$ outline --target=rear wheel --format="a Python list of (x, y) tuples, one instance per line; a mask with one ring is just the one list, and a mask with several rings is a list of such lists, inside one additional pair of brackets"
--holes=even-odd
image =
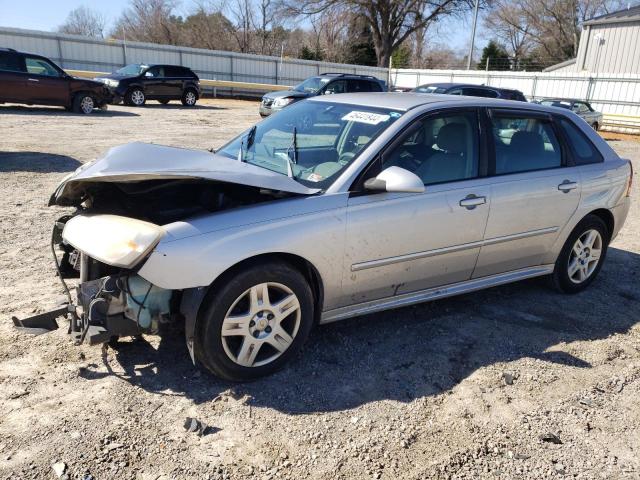
[(76, 113), (86, 114), (90, 114), (94, 109), (96, 105), (94, 98), (90, 94), (84, 93), (79, 93), (74, 97), (73, 106), (73, 111)]
[(583, 290), (595, 279), (601, 268), (605, 258), (610, 235), (604, 222), (597, 215), (588, 215), (577, 225), (569, 236), (556, 262), (552, 277), (554, 286), (563, 293), (577, 293)]
[(221, 285), (208, 300), (204, 312), (198, 320), (196, 354), (199, 361), (214, 374), (225, 379), (235, 381), (246, 381), (267, 375), (279, 369), (299, 351), (307, 338), (313, 324), (313, 296), (309, 285), (302, 273), (285, 263), (267, 262), (249, 268), (236, 274)]
[(140, 88), (135, 88), (126, 93), (125, 101), (128, 105), (135, 106), (142, 106), (146, 103), (146, 98), (144, 93)]
[(195, 106), (196, 103), (198, 99), (197, 91), (196, 93), (193, 89), (187, 89), (183, 94), (181, 101), (184, 106), (188, 106), (190, 107)]

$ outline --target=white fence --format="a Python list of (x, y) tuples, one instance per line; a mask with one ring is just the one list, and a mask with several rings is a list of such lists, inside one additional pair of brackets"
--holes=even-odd
[(392, 70), (391, 80), (394, 85), (402, 87), (415, 87), (426, 83), (453, 82), (490, 85), (491, 86), (521, 90), (530, 101), (547, 97), (575, 98), (589, 101), (593, 107), (605, 114), (605, 122), (610, 126), (615, 126), (620, 129), (632, 131), (640, 131), (640, 74), (599, 74), (577, 73), (538, 72), (467, 71), (462, 70)]
[(294, 85), (311, 76), (325, 72), (352, 73), (375, 76), (383, 80), (387, 80), (388, 70), (383, 68), (312, 61), (220, 51), (116, 40), (98, 40), (80, 36), (38, 31), (0, 27), (0, 46), (42, 55), (52, 59), (65, 69), (111, 72), (129, 63), (164, 63), (181, 65), (189, 67), (204, 79), (270, 84)]

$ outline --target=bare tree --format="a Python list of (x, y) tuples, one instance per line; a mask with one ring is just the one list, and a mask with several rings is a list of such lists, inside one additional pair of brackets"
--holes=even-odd
[(490, 33), (492, 38), (498, 39), (504, 46), (508, 54), (513, 58), (516, 63), (530, 52), (533, 42), (531, 33), (532, 27), (524, 11), (517, 5), (508, 0), (497, 0), (486, 17), (484, 22), (485, 28)]
[(130, 6), (122, 14), (113, 31), (113, 36), (119, 36), (126, 31), (126, 37), (132, 40), (175, 45), (179, 44), (181, 32), (179, 18), (174, 15), (174, 10), (177, 5), (177, 0), (130, 0)]
[(426, 27), (442, 17), (467, 10), (471, 3), (467, 0), (285, 0), (290, 12), (296, 15), (311, 15), (320, 13), (331, 7), (341, 8), (343, 12), (355, 13), (365, 18), (371, 30), (379, 66), (387, 66), (392, 53), (405, 42), (409, 36), (419, 29)]
[(251, 53), (251, 32), (254, 21), (253, 14), (253, 6), (251, 0), (235, 0), (235, 3), (229, 7), (231, 17), (235, 24), (235, 26), (233, 34), (236, 40), (240, 52), (245, 53)]
[(80, 6), (69, 13), (64, 23), (57, 30), (62, 33), (81, 35), (96, 38), (103, 38), (106, 24), (106, 19), (101, 13), (93, 10), (85, 6)]

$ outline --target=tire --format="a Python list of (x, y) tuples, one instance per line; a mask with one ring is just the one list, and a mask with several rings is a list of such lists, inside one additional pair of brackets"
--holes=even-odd
[(198, 95), (196, 91), (192, 89), (188, 89), (183, 92), (183, 94), (181, 100), (183, 106), (191, 107), (195, 106), (198, 99)]
[(94, 98), (90, 94), (81, 92), (74, 96), (72, 111), (79, 114), (90, 114), (96, 107), (96, 103)]
[[(314, 307), (312, 291), (305, 277), (298, 270), (286, 263), (270, 261), (249, 267), (224, 280), (208, 297), (199, 315), (196, 336), (196, 358), (206, 368), (216, 376), (233, 381), (247, 381), (268, 375), (279, 369), (299, 352), (307, 338), (313, 325)], [(268, 299), (262, 304), (258, 301), (265, 298), (265, 285)], [(229, 321), (229, 317), (238, 318), (238, 322)], [(286, 310), (283, 315), (281, 308)], [(223, 330), (228, 332), (223, 336)]]
[(125, 102), (127, 105), (140, 107), (144, 105), (146, 101), (145, 93), (139, 88), (134, 88), (127, 92), (125, 98)]
[[(602, 219), (595, 215), (587, 215), (574, 229), (569, 236), (557, 259), (552, 276), (553, 286), (562, 293), (574, 294), (584, 290), (597, 276), (604, 262), (610, 237), (610, 233)], [(579, 239), (581, 243), (577, 244)]]
[(164, 99), (160, 99), (162, 100), (157, 100), (160, 104), (165, 105), (167, 105), (168, 104), (170, 100)]

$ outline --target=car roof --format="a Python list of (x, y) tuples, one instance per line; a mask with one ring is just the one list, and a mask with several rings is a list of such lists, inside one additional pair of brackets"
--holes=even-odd
[(584, 100), (572, 98), (568, 98), (550, 97), (546, 97), (548, 98), (543, 98), (538, 101), (550, 101), (565, 102), (572, 103), (579, 102), (584, 103), (588, 103), (590, 102)]
[(315, 96), (306, 101), (314, 101), (358, 105), (368, 107), (378, 107), (402, 111), (407, 111), (422, 106), (433, 104), (447, 104), (447, 106), (477, 106), (525, 109), (534, 111), (547, 112), (557, 112), (555, 108), (531, 103), (493, 98), (435, 94), (392, 92), (370, 92), (366, 93), (348, 93), (328, 96)]

